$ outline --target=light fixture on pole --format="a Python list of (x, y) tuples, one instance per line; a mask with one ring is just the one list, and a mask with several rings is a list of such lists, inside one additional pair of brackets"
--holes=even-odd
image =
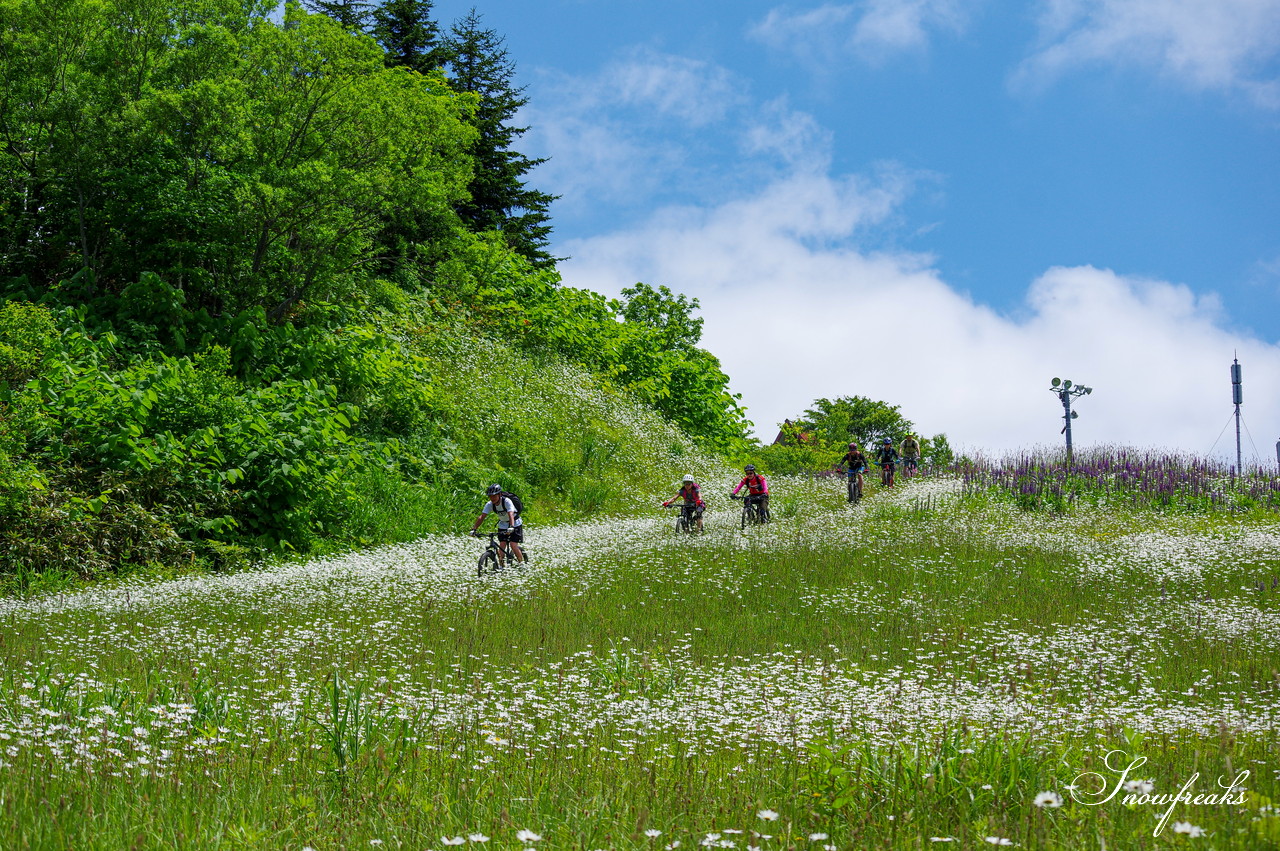
[(1092, 393), (1093, 388), (1082, 385), (1074, 385), (1070, 379), (1063, 380), (1056, 377), (1051, 380), (1050, 389), (1059, 399), (1063, 406), (1065, 424), (1062, 430), (1066, 437), (1067, 467), (1071, 466), (1073, 458), (1072, 431), (1072, 420), (1078, 417), (1078, 413), (1071, 410), (1071, 399)]

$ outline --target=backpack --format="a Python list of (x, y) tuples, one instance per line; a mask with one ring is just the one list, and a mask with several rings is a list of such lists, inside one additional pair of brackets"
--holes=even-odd
[(522, 500), (516, 494), (505, 491), (501, 491), (500, 496), (506, 499), (510, 499), (515, 509), (515, 515), (518, 520), (523, 510)]

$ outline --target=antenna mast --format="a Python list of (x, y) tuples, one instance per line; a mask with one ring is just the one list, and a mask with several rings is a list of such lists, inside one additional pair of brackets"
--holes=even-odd
[(1242, 370), (1237, 357), (1233, 356), (1233, 364), (1231, 368), (1232, 389), (1236, 430), (1236, 469), (1237, 475), (1242, 475), (1241, 430), (1241, 413), (1240, 408), (1243, 400), (1242, 387)]

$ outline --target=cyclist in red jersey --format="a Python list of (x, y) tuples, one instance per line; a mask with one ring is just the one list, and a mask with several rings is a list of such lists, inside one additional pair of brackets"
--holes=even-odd
[(730, 495), (735, 497), (744, 486), (749, 490), (746, 499), (750, 502), (755, 503), (762, 516), (768, 518), (769, 491), (767, 482), (763, 476), (758, 474), (754, 465), (749, 464), (744, 467), (745, 476)]

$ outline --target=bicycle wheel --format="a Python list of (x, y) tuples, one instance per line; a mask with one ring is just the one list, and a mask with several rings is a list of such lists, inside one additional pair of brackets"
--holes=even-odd
[(751, 506), (748, 504), (744, 504), (741, 517), (741, 531), (745, 531), (746, 528), (749, 522), (752, 522), (752, 515)]
[(498, 570), (498, 563), (496, 555), (492, 550), (487, 550), (478, 558), (477, 569), (477, 575), (482, 576), (494, 573)]
[(688, 531), (687, 521), (682, 511), (675, 516), (675, 531), (678, 533), (682, 533)]
[(857, 492), (857, 483), (856, 479), (849, 479), (847, 483), (847, 501), (852, 504), (857, 503), (859, 496)]

